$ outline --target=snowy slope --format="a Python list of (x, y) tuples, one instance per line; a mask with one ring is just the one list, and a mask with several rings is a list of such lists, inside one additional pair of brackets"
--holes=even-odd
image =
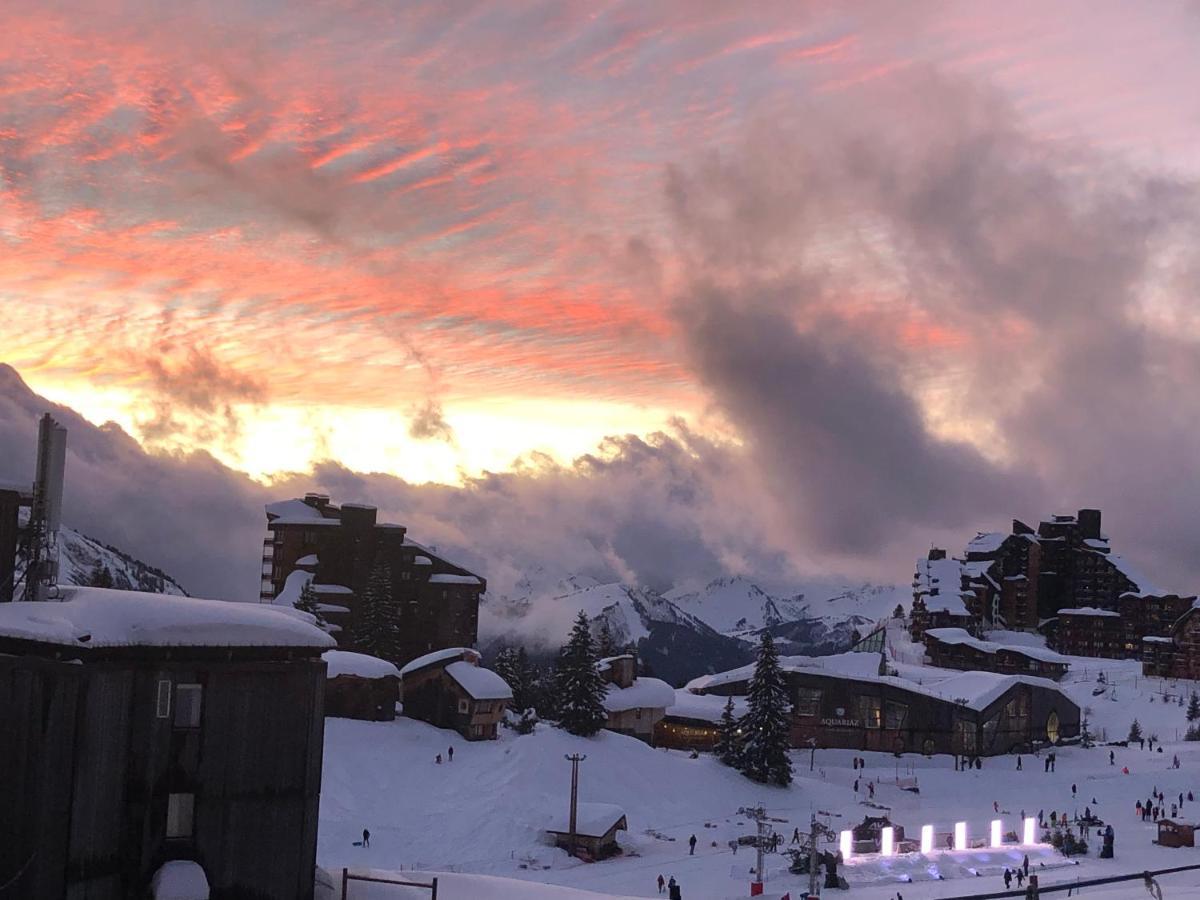
[(59, 532), (59, 583), (85, 586), (98, 563), (112, 574), (114, 588), (186, 596), (184, 588), (164, 572), (121, 551), (64, 526)]

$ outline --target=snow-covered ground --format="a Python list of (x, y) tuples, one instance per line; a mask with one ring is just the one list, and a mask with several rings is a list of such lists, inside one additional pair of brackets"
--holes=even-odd
[[(757, 786), (707, 756), (652, 749), (634, 739), (606, 732), (587, 740), (544, 726), (524, 737), (502, 728), (498, 742), (467, 743), (455, 733), (405, 719), (387, 724), (328, 719), (318, 861), (331, 871), (352, 867), (447, 873), (439, 897), (583, 900), (577, 893), (538, 888), (520, 881), (590, 891), (609, 897), (657, 897), (656, 875), (676, 876), (688, 900), (721, 900), (747, 896), (752, 851), (731, 852), (727, 842), (754, 829), (737, 808), (763, 802), (783, 835), (806, 827), (812, 810), (836, 832), (878, 811), (853, 792), (855, 776), (876, 782), (876, 802), (912, 835), (928, 822), (941, 834), (964, 820), (973, 836), (985, 836), (997, 802), (1007, 830), (1016, 828), (1021, 812), (1081, 812), (1086, 805), (1116, 828), (1116, 859), (1089, 857), (1067, 860), (1046, 848), (1029, 852), (1044, 884), (1200, 862), (1200, 851), (1154, 846), (1155, 828), (1136, 819), (1133, 805), (1157, 787), (1171, 799), (1192, 790), (1198, 802), (1186, 803), (1181, 817), (1200, 820), (1200, 744), (1179, 742), (1187, 722), (1174, 697), (1193, 686), (1142, 678), (1137, 662), (1072, 658), (1072, 673), (1062, 685), (1087, 710), (1092, 731), (1111, 740), (1124, 737), (1135, 715), (1145, 731), (1167, 741), (1163, 752), (1115, 747), (1115, 765), (1109, 764), (1107, 747), (1059, 749), (1057, 772), (1046, 774), (1039, 759), (1026, 756), (1019, 772), (1012, 756), (986, 759), (982, 771), (954, 772), (952, 759), (819, 750), (810, 774), (808, 752), (795, 752), (796, 782), (788, 789)], [(877, 860), (852, 861), (846, 871), (853, 898), (927, 900), (1000, 889), (1002, 868), (1019, 864), (1027, 848), (1000, 851), (938, 852), (928, 859), (914, 856), (884, 864)], [(621, 835), (622, 857), (586, 865), (545, 844), (541, 831), (566, 806), (571, 770), (563, 756), (578, 752), (588, 757), (581, 767), (581, 799), (619, 804), (628, 816), (630, 831)], [(786, 856), (770, 854), (768, 899), (798, 893), (807, 880), (786, 873)], [(1166, 898), (1200, 897), (1200, 875), (1186, 873), (1162, 879)], [(1143, 896), (1140, 883), (1087, 889), (1085, 896), (1106, 900)], [(899, 790), (896, 777), (918, 779), (920, 795)], [(373, 832), (369, 850), (353, 846), (365, 826)], [(454, 762), (437, 765), (433, 759), (453, 744)], [(855, 754), (867, 758), (865, 777), (850, 766)], [(351, 895), (391, 900), (409, 895), (381, 892)], [(687, 838), (698, 836), (696, 855), (688, 855)], [(914, 652), (897, 633), (895, 650)], [(933, 680), (956, 673), (925, 669)], [(469, 874), (519, 881), (469, 878)], [(1178, 753), (1181, 769), (1170, 766)]]

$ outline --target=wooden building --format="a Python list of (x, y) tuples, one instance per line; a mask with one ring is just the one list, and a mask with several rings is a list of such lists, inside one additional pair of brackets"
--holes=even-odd
[(408, 538), (405, 526), (378, 522), (376, 508), (365, 504), (334, 505), (325, 494), (309, 494), (302, 498), (267, 505), (268, 536), (263, 545), (261, 601), (294, 606), (304, 582), (310, 582), (341, 649), (356, 650), (353, 638), (358, 619), (361, 598), (373, 573), (380, 571), (387, 580), (392, 602), (396, 604), (402, 638), (400, 652), (391, 662), (400, 665), (440, 647), (471, 646), (477, 642), (479, 598), (486, 589), (486, 580)]
[(17, 552), (20, 533), (19, 516), (21, 508), (29, 508), (33, 502), (30, 488), (0, 483), (0, 602), (7, 602), (13, 600)]
[[(684, 689), (677, 689), (673, 703), (667, 709), (663, 718), (654, 727), (653, 746), (677, 749), (707, 751), (712, 749), (718, 742), (721, 717), (728, 698), (723, 696), (697, 694)], [(734, 717), (739, 718), (747, 712), (745, 697), (734, 697)]]
[[(972, 671), (920, 684), (889, 673), (872, 654), (847, 653), (829, 657), (782, 657), (781, 661), (792, 704), (792, 746), (799, 748), (810, 746), (810, 740), (822, 747), (898, 752), (943, 753), (991, 756), (1074, 739), (1079, 736), (1080, 710), (1052, 681), (1031, 676)], [(691, 692), (721, 696), (745, 696), (753, 673), (753, 665), (726, 673), (694, 679), (687, 687)]]
[(497, 727), (513, 697), (511, 689), (498, 674), (480, 666), (481, 655), (470, 648), (450, 648), (431, 653), (410, 662), (401, 669), (403, 710), (406, 716), (428, 722), (438, 727), (456, 730), (467, 740), (491, 740), (497, 738)]
[(1164, 847), (1174, 848), (1195, 846), (1194, 832), (1196, 828), (1195, 824), (1166, 819), (1160, 819), (1157, 823), (1157, 844)]
[[(617, 841), (617, 832), (628, 830), (626, 815), (621, 807), (609, 803), (578, 802), (577, 807), (575, 841), (576, 853), (592, 860), (599, 860), (621, 853)], [(570, 847), (570, 826), (569, 813), (554, 821), (547, 831), (556, 846), (566, 849)]]
[(1200, 679), (1200, 605), (1194, 605), (1175, 622), (1168, 636), (1162, 638), (1151, 636), (1143, 639), (1142, 667), (1145, 675), (1171, 678)]
[(1059, 609), (1055, 629), (1051, 632), (1054, 646), (1058, 651), (1067, 655), (1119, 659), (1134, 655), (1125, 650), (1125, 626), (1118, 611), (1094, 607)]
[(675, 690), (663, 680), (650, 677), (639, 677), (636, 672), (637, 660), (631, 653), (599, 661), (598, 668), (608, 687), (604, 703), (607, 714), (606, 729), (636, 737), (652, 744), (656, 725), (664, 716), (666, 710), (674, 701)]
[(326, 679), (325, 716), (376, 721), (393, 721), (396, 716), (396, 707), (400, 699), (400, 672), (392, 663), (367, 655), (332, 649), (321, 655), (327, 666)]
[(312, 898), (322, 762), (325, 665), (319, 657), (333, 639), (296, 616), (255, 605), (89, 588), (63, 587), (61, 601), (0, 604), (0, 807), (0, 873), (13, 897), (103, 900), (144, 896), (156, 872), (171, 860), (192, 861), (202, 868), (214, 898)]
[(1059, 681), (1065, 676), (1069, 668), (1069, 661), (1060, 654), (1042, 647), (1004, 644), (975, 638), (962, 628), (926, 629), (925, 636), (926, 658), (932, 666), (968, 671), (985, 671), (1006, 674), (1027, 674)]

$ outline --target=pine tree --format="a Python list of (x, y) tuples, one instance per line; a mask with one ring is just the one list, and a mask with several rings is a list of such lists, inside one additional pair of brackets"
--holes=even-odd
[(719, 725), (719, 735), (718, 740), (714, 747), (714, 752), (720, 762), (730, 767), (738, 767), (740, 763), (741, 745), (737, 719), (734, 714), (733, 698), (729, 697), (722, 713)]
[(1190, 722), (1194, 722), (1200, 719), (1200, 696), (1194, 690), (1191, 694), (1186, 711), (1186, 719)]
[(567, 643), (560, 652), (556, 679), (558, 696), (560, 725), (572, 734), (586, 736), (595, 735), (607, 722), (607, 714), (603, 704), (606, 694), (606, 686), (597, 669), (598, 655), (589, 627), (587, 616), (581, 610)]
[(1135, 718), (1131, 724), (1127, 740), (1130, 742), (1137, 742), (1142, 740), (1142, 733), (1140, 724), (1136, 718)]
[(394, 662), (401, 658), (399, 619), (397, 607), (393, 600), (390, 571), (386, 565), (377, 562), (371, 572), (367, 586), (359, 603), (357, 624), (354, 631), (355, 648), (364, 653)]
[(740, 766), (742, 773), (755, 781), (786, 786), (792, 782), (792, 768), (789, 754), (790, 744), (790, 706), (785, 682), (773, 641), (769, 633), (763, 632), (755, 672), (749, 687), (747, 714), (741, 720), (740, 725), (743, 736)]
[(107, 588), (114, 588), (114, 579), (110, 570), (98, 560), (94, 565), (88, 577), (87, 585), (92, 587)]
[(319, 610), (319, 606), (316, 593), (311, 584), (311, 580), (305, 582), (302, 588), (299, 596), (294, 605), (296, 609), (314, 616), (319, 627), (324, 627), (326, 622)]
[(618, 655), (618, 650), (608, 622), (607, 617), (601, 620), (601, 624), (597, 638), (598, 646), (598, 656), (601, 658), (609, 658)]
[(534, 706), (534, 673), (529, 663), (524, 647), (517, 649), (508, 647), (500, 651), (495, 661), (494, 669), (510, 687), (513, 693), (512, 709), (520, 713)]

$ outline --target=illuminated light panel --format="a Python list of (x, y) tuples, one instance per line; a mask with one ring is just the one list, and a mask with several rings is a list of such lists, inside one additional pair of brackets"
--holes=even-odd
[(957, 822), (954, 827), (954, 845), (955, 849), (961, 851), (967, 849), (967, 828), (965, 822)]
[(1002, 844), (1002, 831), (1001, 820), (991, 820), (990, 831), (990, 846), (993, 848), (999, 848)]
[(844, 830), (840, 832), (839, 839), (840, 849), (844, 862), (849, 861), (852, 855), (853, 843), (853, 838), (852, 831), (848, 830)]
[(894, 855), (894, 827), (886, 827), (882, 829), (881, 842), (881, 852), (884, 857), (889, 857)]
[(928, 854), (932, 853), (934, 834), (934, 829), (932, 825), (923, 825), (921, 829), (920, 850), (921, 854)]
[(1027, 845), (1031, 845), (1036, 843), (1035, 835), (1036, 819), (1029, 817), (1024, 820), (1023, 833), (1023, 843)]

